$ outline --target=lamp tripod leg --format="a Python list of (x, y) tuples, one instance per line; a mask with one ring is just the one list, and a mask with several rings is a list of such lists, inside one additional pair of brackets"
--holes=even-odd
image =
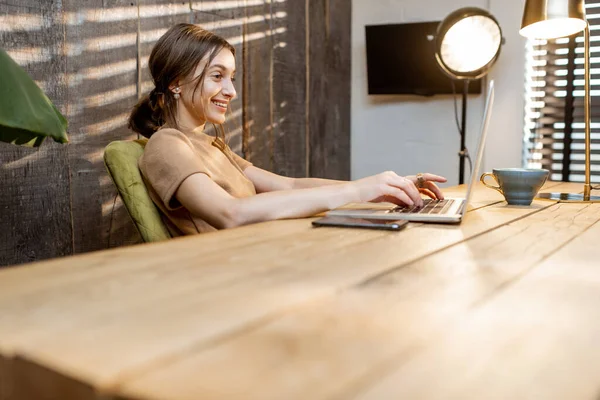
[(466, 147), (466, 127), (467, 105), (467, 96), (469, 83), (468, 79), (464, 81), (462, 97), (462, 114), (461, 131), (460, 133), (461, 137), (459, 157), (459, 184), (463, 184), (465, 176), (465, 169)]
[(586, 26), (584, 30), (584, 107), (585, 129), (585, 181), (583, 195), (583, 201), (590, 201), (591, 189), (591, 173), (590, 169), (591, 159), (591, 121), (590, 110), (591, 106), (590, 85), (590, 34), (589, 22), (586, 21)]

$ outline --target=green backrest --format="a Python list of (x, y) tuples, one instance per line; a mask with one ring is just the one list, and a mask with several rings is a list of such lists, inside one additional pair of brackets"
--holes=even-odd
[(104, 150), (104, 162), (109, 173), (128, 212), (145, 242), (154, 242), (169, 239), (171, 236), (166, 226), (162, 221), (160, 212), (153, 202), (143, 181), (138, 165), (138, 159), (143, 153), (147, 139), (140, 140), (118, 141), (111, 142)]

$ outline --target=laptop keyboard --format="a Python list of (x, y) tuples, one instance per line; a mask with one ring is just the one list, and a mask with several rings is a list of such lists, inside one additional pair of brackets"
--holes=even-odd
[(442, 214), (447, 212), (447, 211), (455, 201), (454, 199), (435, 200), (433, 199), (424, 199), (422, 207), (417, 207), (415, 206), (411, 207), (399, 206), (389, 211), (392, 213), (401, 213), (406, 214), (406, 213), (429, 214)]

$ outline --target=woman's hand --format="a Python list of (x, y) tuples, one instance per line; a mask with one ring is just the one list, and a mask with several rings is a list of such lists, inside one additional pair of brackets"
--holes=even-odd
[(440, 189), (434, 182), (444, 183), (448, 180), (444, 177), (428, 173), (419, 174), (405, 177), (413, 182), (418, 189), (420, 193), (422, 193), (433, 199), (442, 200), (444, 199), (443, 193)]
[(391, 202), (400, 205), (415, 206), (421, 206), (423, 203), (419, 191), (412, 180), (398, 175), (390, 170), (389, 171), (351, 182), (358, 194), (359, 202)]
[[(420, 207), (424, 204), (420, 192), (434, 199), (443, 199), (444, 197), (441, 191), (434, 182), (447, 182), (444, 177), (431, 174), (420, 174), (419, 177), (415, 176), (402, 177), (391, 171), (387, 171), (379, 174), (352, 182), (358, 191), (360, 202), (391, 202), (399, 205), (416, 206)], [(421, 186), (419, 189), (417, 185)]]

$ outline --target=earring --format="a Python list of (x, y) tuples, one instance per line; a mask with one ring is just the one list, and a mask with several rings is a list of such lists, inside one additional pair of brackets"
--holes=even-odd
[(180, 93), (180, 87), (176, 87), (174, 91), (174, 96), (173, 94), (174, 99), (178, 100), (180, 97), (179, 91)]

